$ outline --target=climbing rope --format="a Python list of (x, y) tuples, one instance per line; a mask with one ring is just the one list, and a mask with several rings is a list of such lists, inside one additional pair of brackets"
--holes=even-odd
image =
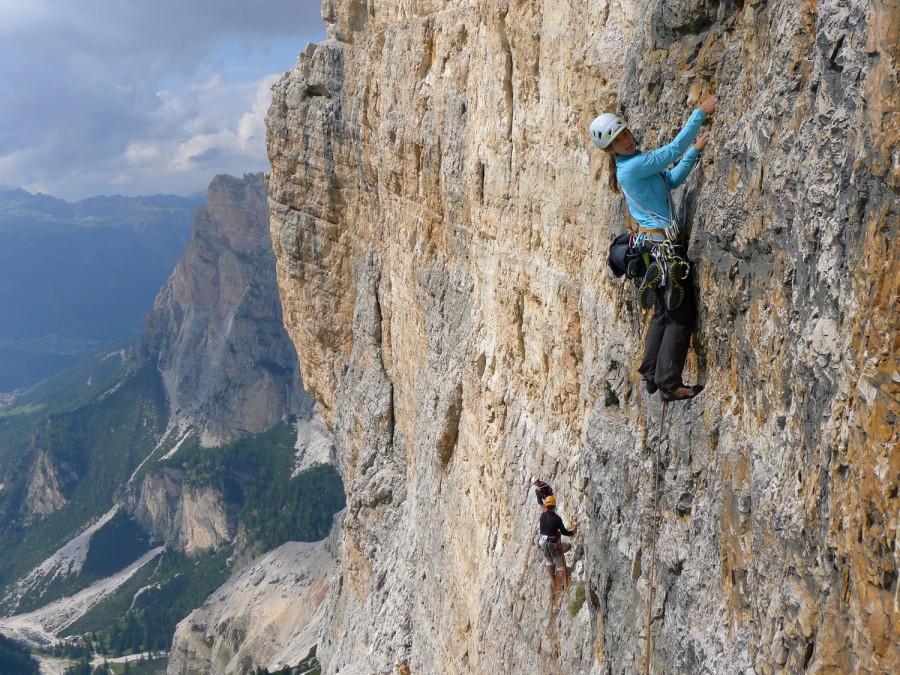
[(663, 400), (659, 436), (656, 448), (656, 461), (654, 467), (653, 510), (651, 528), (651, 552), (649, 578), (649, 588), (647, 606), (645, 665), (645, 675), (649, 675), (650, 670), (651, 629), (652, 615), (652, 603), (654, 587), (654, 576), (656, 555), (655, 551), (659, 516), (658, 511), (659, 469), (661, 462), (661, 452), (667, 408), (667, 402)]

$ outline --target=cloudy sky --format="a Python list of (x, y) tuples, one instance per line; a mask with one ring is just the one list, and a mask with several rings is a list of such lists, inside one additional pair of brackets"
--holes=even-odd
[(238, 174), (268, 169), (263, 119), (270, 101), (270, 85), (293, 64), (308, 42), (323, 40), (325, 31), (320, 15), (321, 0), (0, 0), (0, 183), (73, 201), (100, 194), (145, 195), (159, 193), (188, 194), (204, 190), (215, 173)]

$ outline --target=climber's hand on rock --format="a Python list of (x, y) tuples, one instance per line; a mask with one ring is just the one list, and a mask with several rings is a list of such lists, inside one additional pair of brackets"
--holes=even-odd
[(698, 151), (702, 151), (706, 145), (710, 137), (710, 133), (707, 131), (703, 131), (698, 137), (693, 147)]
[(714, 95), (709, 97), (700, 103), (699, 108), (701, 110), (708, 115), (709, 115), (715, 112), (717, 105), (718, 97)]

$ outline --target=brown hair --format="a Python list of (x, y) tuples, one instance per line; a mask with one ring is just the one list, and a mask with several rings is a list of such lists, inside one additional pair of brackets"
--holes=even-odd
[(616, 154), (610, 147), (604, 149), (608, 157), (608, 186), (611, 191), (618, 195), (621, 191), (617, 177), (616, 168)]

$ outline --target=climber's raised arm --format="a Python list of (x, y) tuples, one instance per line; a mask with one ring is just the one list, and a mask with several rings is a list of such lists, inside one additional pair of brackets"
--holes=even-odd
[(662, 172), (670, 189), (674, 189), (680, 186), (685, 180), (699, 157), (699, 153), (707, 143), (710, 135), (708, 131), (701, 132), (693, 146), (689, 148), (676, 166), (671, 169)]
[(633, 242), (629, 239), (629, 250), (636, 249), (637, 254), (628, 265), (634, 264), (633, 277), (643, 276), (638, 292), (638, 303), (645, 308), (656, 308), (645, 341), (644, 357), (638, 369), (650, 395), (660, 390), (664, 401), (684, 400), (695, 396), (704, 388), (700, 383), (691, 387), (684, 384), (682, 374), (696, 318), (696, 310), (689, 263), (686, 257), (685, 230), (678, 221), (671, 190), (683, 183), (709, 139), (709, 133), (699, 133), (704, 120), (716, 110), (718, 99), (712, 96), (703, 101), (692, 114), (684, 127), (670, 144), (650, 152), (641, 151), (624, 118), (613, 113), (600, 114), (589, 126), (589, 135), (596, 146), (607, 152), (609, 163), (609, 187), (614, 192), (624, 192), (628, 208), (640, 231)]
[[(715, 111), (717, 104), (717, 96), (712, 96), (702, 102), (692, 113), (685, 125), (673, 141), (667, 145), (653, 151), (642, 153), (630, 161), (625, 169), (625, 173), (633, 178), (641, 178), (665, 171), (667, 167), (673, 164), (684, 155), (684, 160), (690, 159), (690, 163), (684, 169), (684, 175), (676, 182), (670, 182), (670, 187), (676, 187), (683, 181), (697, 157), (697, 153), (688, 149), (697, 136), (704, 121), (708, 115)], [(694, 147), (697, 151), (702, 149)]]

